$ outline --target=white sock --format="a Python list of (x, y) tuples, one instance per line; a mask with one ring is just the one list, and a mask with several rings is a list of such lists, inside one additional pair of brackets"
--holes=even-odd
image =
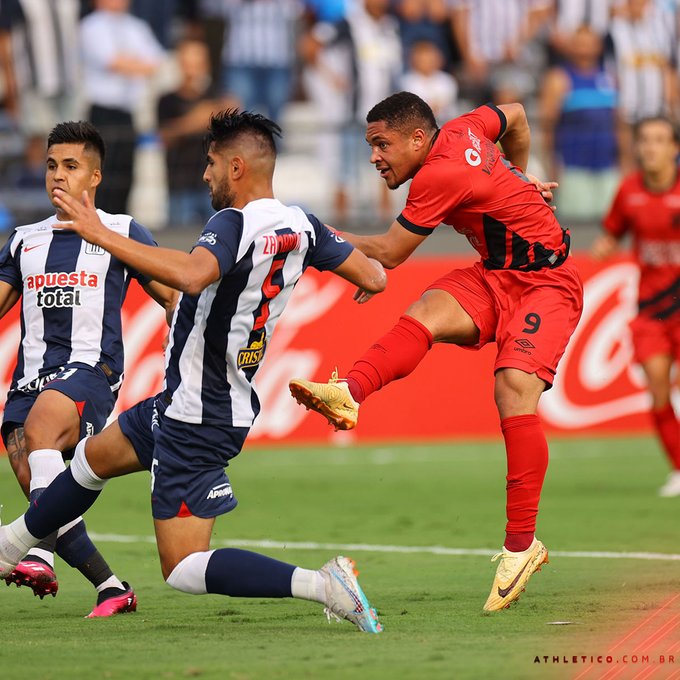
[(65, 464), (63, 460), (61, 452), (55, 449), (39, 449), (29, 452), (28, 461), (31, 472), (30, 489), (32, 491), (45, 488), (62, 472), (65, 470)]
[(70, 471), (75, 481), (84, 488), (91, 490), (99, 491), (103, 489), (107, 481), (96, 475), (89, 464), (86, 455), (86, 447), (87, 437), (79, 442), (75, 449), (75, 453), (70, 465)]
[(96, 592), (101, 592), (105, 589), (110, 588), (117, 588), (121, 590), (125, 590), (125, 587), (119, 579), (114, 575), (113, 575), (96, 587)]
[(308, 600), (314, 601), (326, 604), (326, 591), (325, 589), (326, 581), (322, 573), (316, 570), (310, 570), (297, 567), (292, 574), (291, 585), (291, 590), (293, 597)]
[(28, 551), (40, 542), (40, 539), (36, 538), (27, 530), (23, 515), (8, 525), (4, 526), (0, 532), (0, 553), (12, 561), (18, 563)]
[(37, 557), (41, 559), (49, 565), (50, 567), (54, 568), (54, 553), (48, 550), (40, 548), (35, 547), (31, 548), (26, 557)]
[(79, 517), (65, 525), (58, 530), (58, 537), (61, 537), (77, 524), (82, 521), (82, 517)]
[(180, 591), (192, 594), (207, 594), (206, 577), (206, 572), (208, 563), (215, 550), (199, 552), (192, 553), (178, 563), (166, 580), (167, 584)]

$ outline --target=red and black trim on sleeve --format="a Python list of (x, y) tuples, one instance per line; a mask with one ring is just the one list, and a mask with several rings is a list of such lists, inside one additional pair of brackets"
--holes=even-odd
[(507, 119), (503, 111), (493, 104), (489, 102), (484, 105), (493, 110), (498, 116), (500, 120), (501, 124), (499, 133), (494, 142), (498, 142), (502, 138), (506, 131), (507, 127)]
[(397, 222), (407, 230), (415, 234), (424, 236), (428, 236), (434, 231), (434, 227), (425, 227), (417, 225), (411, 222), (404, 217), (402, 212), (396, 219)]

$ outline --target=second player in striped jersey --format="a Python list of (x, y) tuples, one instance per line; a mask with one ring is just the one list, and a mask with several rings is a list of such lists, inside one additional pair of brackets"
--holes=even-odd
[[(135, 277), (148, 293), (170, 312), (175, 304), (176, 292), (151, 280), (97, 246), (87, 243), (75, 231), (60, 227), (72, 217), (58, 205), (55, 214), (37, 223), (16, 227), (0, 253), (0, 316), (4, 316), (19, 299), (21, 333), (16, 366), (5, 407), (2, 432), (11, 465), (25, 493), (33, 502), (64, 467), (62, 452), (68, 454), (80, 438), (100, 432), (112, 410), (123, 376), (123, 346), (120, 310), (131, 279)], [(66, 562), (80, 570), (98, 590), (98, 602), (92, 615), (108, 615), (134, 606), (134, 593), (115, 576), (87, 536), (83, 520), (78, 520), (32, 551), (7, 581), (31, 587), (36, 595), (56, 594), (58, 586), (52, 562), (54, 546)], [(98, 131), (87, 122), (58, 123), (47, 138), (46, 189), (52, 200), (58, 190), (79, 197), (85, 190), (92, 200), (101, 181), (105, 149)], [(98, 211), (101, 221), (124, 238), (155, 246), (151, 234), (128, 215), (114, 215)]]

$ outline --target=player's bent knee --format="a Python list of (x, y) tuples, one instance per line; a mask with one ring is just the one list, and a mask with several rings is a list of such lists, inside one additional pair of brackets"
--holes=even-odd
[(208, 562), (214, 551), (210, 551), (198, 552), (192, 553), (183, 559), (174, 567), (169, 575), (166, 579), (166, 583), (170, 586), (180, 591), (192, 594), (207, 594), (206, 580), (205, 576)]
[(88, 461), (85, 452), (87, 439), (82, 439), (75, 448), (75, 454), (70, 465), (71, 474), (76, 482), (85, 488), (95, 491), (98, 491), (104, 488), (106, 481), (94, 473)]

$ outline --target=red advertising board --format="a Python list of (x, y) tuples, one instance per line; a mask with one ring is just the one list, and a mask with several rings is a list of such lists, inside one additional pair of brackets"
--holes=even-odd
[[(436, 345), (413, 374), (386, 387), (363, 404), (357, 430), (333, 436), (324, 420), (298, 406), (290, 396), (286, 384), (294, 376), (326, 381), (336, 365), (342, 375), (365, 349), (389, 328), (432, 280), (452, 268), (470, 265), (473, 257), (415, 258), (389, 273), (388, 291), (359, 307), (352, 299), (353, 287), (336, 277), (310, 270), (302, 278), (267, 349), (265, 362), (256, 379), (263, 409), (252, 432), (251, 441), (263, 443), (323, 442), (332, 437), (354, 441), (441, 439), (498, 435), (498, 418), (492, 398), (494, 345), (476, 353), (450, 345)], [(633, 262), (621, 258), (601, 266), (584, 255), (575, 257), (586, 286), (584, 315), (560, 366), (555, 386), (542, 398), (541, 415), (549, 432), (583, 433), (645, 430), (649, 425), (646, 413), (648, 402), (638, 369), (632, 365), (627, 326), (635, 307), (637, 272)], [(160, 389), (163, 376), (162, 339), (165, 331), (163, 312), (133, 284), (123, 311), (127, 374), (117, 405), (117, 412)], [(9, 384), (19, 337), (18, 316), (15, 310), (0, 322), (0, 392), (5, 393)]]

